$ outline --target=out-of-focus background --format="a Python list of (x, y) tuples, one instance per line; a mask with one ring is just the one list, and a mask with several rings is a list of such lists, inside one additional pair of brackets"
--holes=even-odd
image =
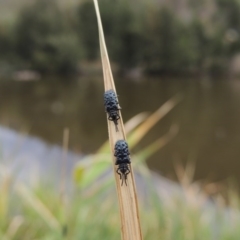
[[(34, 0), (0, 0), (0, 7), (0, 163), (0, 188), (0, 212), (1, 239), (62, 239), (61, 235), (68, 234), (69, 239), (100, 239), (86, 231), (93, 227), (87, 222), (84, 230), (76, 230), (87, 212), (95, 208), (82, 205), (86, 212), (71, 216), (71, 220), (76, 225), (76, 229), (66, 230), (67, 215), (62, 195), (71, 190), (76, 191), (74, 184), (79, 185), (86, 169), (78, 165), (81, 160), (96, 153), (108, 137), (106, 119), (103, 103), (103, 84), (96, 17), (92, 1)], [(186, 186), (186, 182), (203, 183), (201, 190), (206, 196), (219, 194), (218, 199), (221, 203), (225, 202), (228, 206), (232, 199), (229, 195), (229, 181), (239, 186), (240, 180), (240, 39), (240, 0), (179, 0), (137, 1), (125, 0), (99, 0), (100, 9), (107, 46), (123, 116), (125, 122), (140, 113), (145, 112), (150, 115), (175, 96), (181, 96), (181, 101), (162, 119), (146, 132), (140, 142), (131, 148), (132, 155), (142, 156), (150, 169), (159, 174), (157, 181), (176, 186)], [(235, 236), (238, 240), (240, 235), (226, 227), (226, 233), (221, 234), (217, 231), (206, 230), (205, 226), (190, 234), (190, 230), (179, 239), (234, 239), (229, 237)], [(174, 222), (169, 233), (164, 230), (164, 223), (157, 228), (165, 239), (178, 239), (180, 226)], [(179, 131), (169, 141), (164, 138), (157, 148), (147, 148), (159, 138), (167, 134), (173, 125)], [(26, 200), (28, 208), (18, 207), (16, 203), (10, 205), (14, 188)], [(120, 235), (116, 230), (113, 234), (106, 223), (103, 239), (118, 239)], [(149, 230), (146, 226), (144, 232), (146, 239), (160, 239)], [(134, 126), (148, 120), (139, 115), (132, 120)], [(35, 190), (28, 192), (23, 185), (16, 187), (16, 182), (22, 182)], [(60, 199), (52, 191), (60, 186)], [(197, 232), (204, 229), (206, 235), (197, 238)], [(59, 200), (60, 213), (54, 204), (55, 198)], [(47, 192), (51, 192), (51, 203), (48, 207)], [(31, 226), (31, 219), (37, 219), (41, 217)], [(48, 190), (42, 187), (42, 183), (48, 185)], [(168, 191), (172, 191), (170, 186), (164, 185)], [(141, 177), (136, 183), (144, 181)], [(61, 148), (65, 143), (65, 151)], [(237, 188), (233, 191), (236, 196)]]
[[(99, 0), (108, 50), (115, 74), (116, 84), (125, 121), (141, 112), (152, 112), (174, 95), (180, 93), (184, 99), (149, 135), (139, 147), (154, 139), (164, 133), (172, 123), (178, 123), (180, 127), (179, 135), (165, 148), (153, 156), (148, 163), (150, 167), (170, 177), (174, 177), (173, 165), (175, 161), (183, 162), (190, 161), (196, 162), (196, 178), (210, 178), (217, 181), (234, 175), (240, 181), (239, 169), (240, 165), (240, 101), (240, 83), (237, 77), (240, 70), (240, 6), (237, 0), (226, 1), (222, 0), (197, 2), (193, 1), (152, 1), (135, 3), (130, 1), (119, 1)], [(0, 44), (0, 124), (19, 131), (24, 131), (43, 140), (48, 143), (61, 145), (65, 126), (70, 129), (70, 149), (83, 154), (94, 152), (107, 138), (107, 128), (102, 98), (103, 86), (96, 19), (92, 1), (17, 1), (1, 1)]]

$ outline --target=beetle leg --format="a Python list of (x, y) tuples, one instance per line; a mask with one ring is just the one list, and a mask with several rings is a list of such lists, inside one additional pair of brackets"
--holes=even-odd
[(127, 174), (125, 174), (124, 177), (125, 183), (127, 187)]
[(120, 180), (122, 178), (122, 174), (118, 171), (120, 171), (119, 167), (116, 172), (118, 172), (116, 173), (120, 176)]
[(126, 175), (128, 175), (130, 173), (130, 169), (128, 167), (127, 170)]

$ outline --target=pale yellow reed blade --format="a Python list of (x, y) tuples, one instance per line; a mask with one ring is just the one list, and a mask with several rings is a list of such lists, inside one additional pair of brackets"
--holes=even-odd
[[(112, 160), (114, 173), (115, 177), (118, 196), (120, 210), (121, 226), (121, 234), (123, 240), (141, 240), (142, 236), (139, 217), (137, 197), (136, 193), (136, 189), (132, 167), (130, 165), (130, 173), (128, 174), (127, 185), (121, 186), (121, 182), (117, 173), (116, 174), (116, 169), (114, 153), (114, 149), (115, 143), (119, 140), (126, 140), (126, 137), (123, 123), (121, 113), (119, 114), (120, 118), (118, 121), (118, 131), (117, 133), (115, 127), (112, 122), (108, 121), (108, 126), (110, 146), (112, 155)], [(110, 64), (106, 47), (99, 9), (97, 0), (94, 0), (94, 4), (96, 12), (98, 24), (99, 35), (100, 47), (102, 63), (104, 79), (104, 85), (106, 91), (111, 89), (116, 92)], [(111, 19), (108, 20), (111, 21)]]
[(132, 132), (135, 128), (147, 118), (149, 114), (145, 112), (141, 112), (143, 113), (140, 113), (128, 120), (125, 124), (125, 129), (127, 136), (128, 134), (128, 133)]
[(151, 115), (134, 131), (130, 134), (128, 138), (129, 140), (129, 144), (130, 144), (132, 148), (140, 141), (153, 126), (168, 113), (178, 104), (181, 99), (181, 97), (182, 96), (178, 95), (169, 100), (165, 103), (156, 111)]
[(171, 141), (177, 134), (179, 129), (177, 125), (172, 125), (168, 133), (161, 137), (145, 148), (143, 149), (139, 152), (137, 154), (135, 157), (138, 165), (141, 162), (143, 162), (157, 151), (159, 150)]

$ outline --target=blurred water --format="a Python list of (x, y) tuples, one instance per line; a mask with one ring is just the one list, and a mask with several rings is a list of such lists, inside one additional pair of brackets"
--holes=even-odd
[[(72, 182), (71, 172), (75, 164), (80, 160), (82, 156), (74, 153), (69, 150), (67, 154), (63, 153), (62, 148), (56, 145), (49, 145), (45, 143), (36, 137), (32, 137), (21, 134), (7, 128), (0, 126), (0, 165), (6, 169), (14, 174), (15, 180), (19, 180), (23, 181), (29, 185), (37, 184), (40, 180), (45, 183), (49, 184), (50, 183), (54, 184), (59, 183), (62, 176), (62, 171), (65, 171), (68, 174), (66, 179), (68, 186), (72, 186), (68, 183)], [(65, 166), (64, 170), (62, 168), (63, 164)], [(63, 163), (64, 160), (66, 164)]]
[[(213, 81), (206, 79), (201, 80), (187, 79), (162, 79), (158, 78), (138, 81), (132, 81), (125, 79), (115, 79), (124, 121), (143, 111), (153, 112), (172, 96), (179, 93), (184, 97), (181, 103), (149, 132), (145, 138), (132, 152), (136, 152), (168, 131), (172, 123), (177, 123), (180, 127), (180, 131), (177, 137), (169, 144), (149, 159), (149, 166), (154, 169), (169, 177), (175, 177), (174, 165), (179, 162), (184, 164), (189, 161), (196, 163), (196, 170), (195, 179), (207, 178), (212, 181), (224, 179), (230, 176), (234, 176), (240, 184), (240, 123), (240, 81), (217, 80)], [(16, 82), (4, 80), (0, 81), (0, 124), (16, 130), (26, 132), (30, 135), (36, 136), (48, 143), (62, 145), (63, 128), (68, 127), (70, 131), (70, 139), (69, 143), (70, 149), (76, 153), (93, 153), (107, 138), (107, 129), (106, 118), (103, 105), (103, 88), (102, 79), (86, 78), (79, 79), (49, 79), (33, 82)], [(7, 138), (3, 137), (0, 141), (7, 142)], [(32, 150), (31, 142), (26, 148)], [(39, 155), (37, 151), (32, 155)], [(41, 155), (40, 158), (46, 159)]]

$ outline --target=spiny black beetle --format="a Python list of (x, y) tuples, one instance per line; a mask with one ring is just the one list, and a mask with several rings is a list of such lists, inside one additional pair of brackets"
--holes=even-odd
[(116, 157), (116, 161), (115, 165), (118, 165), (118, 167), (116, 171), (120, 176), (120, 179), (122, 179), (122, 181), (121, 185), (123, 185), (123, 181), (124, 179), (126, 186), (127, 184), (126, 179), (127, 181), (127, 176), (130, 172), (129, 164), (131, 163), (129, 155), (130, 155), (127, 142), (124, 140), (118, 140), (115, 145), (114, 151), (115, 150), (114, 156)]
[(107, 91), (104, 94), (104, 101), (105, 109), (108, 114), (108, 120), (113, 121), (115, 125), (116, 129), (117, 132), (118, 130), (118, 126), (117, 128), (118, 122), (116, 121), (120, 119), (119, 112), (120, 108), (121, 109), (118, 104), (118, 100), (115, 92), (112, 89)]

